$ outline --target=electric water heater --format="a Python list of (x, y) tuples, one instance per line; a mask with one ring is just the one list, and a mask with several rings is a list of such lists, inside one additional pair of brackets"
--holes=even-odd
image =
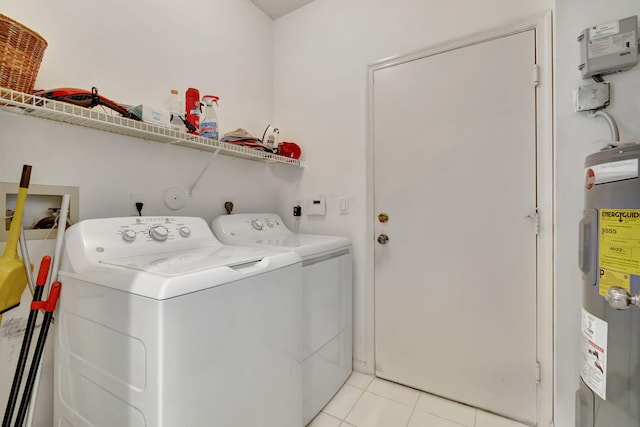
[(640, 156), (640, 143), (611, 146), (588, 156), (585, 163), (585, 205), (579, 233), (579, 262), (583, 277), (582, 294), (582, 323), (581, 378), (576, 397), (576, 427), (640, 427), (640, 183), (638, 167)]

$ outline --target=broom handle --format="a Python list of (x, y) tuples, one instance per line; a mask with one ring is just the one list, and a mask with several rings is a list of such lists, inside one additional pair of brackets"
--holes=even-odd
[(3, 257), (17, 258), (17, 247), (21, 229), (24, 206), (26, 201), (32, 166), (28, 165), (23, 165), (23, 167), (20, 184), (17, 197), (16, 206), (11, 223), (6, 245)]
[(50, 277), (50, 284), (58, 280), (58, 273), (62, 255), (62, 250), (64, 235), (66, 230), (70, 199), (70, 194), (64, 194), (62, 199), (60, 213), (58, 217), (58, 233), (56, 237), (53, 262)]
[[(62, 255), (62, 250), (64, 234), (66, 230), (67, 221), (70, 201), (70, 194), (64, 194), (62, 200), (60, 213), (58, 217), (58, 233), (56, 237), (56, 242), (54, 252), (53, 264), (50, 273), (50, 284), (57, 282), (60, 262)], [(36, 372), (35, 383), (33, 387), (35, 388), (31, 395), (25, 426), (30, 427), (33, 425), (33, 420), (35, 412), (36, 404), (38, 397), (43, 360), (44, 356), (41, 356)], [(49, 296), (51, 293), (51, 289), (49, 289)]]

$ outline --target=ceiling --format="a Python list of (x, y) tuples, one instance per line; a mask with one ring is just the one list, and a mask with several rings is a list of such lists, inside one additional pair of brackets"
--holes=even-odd
[(284, 15), (309, 3), (314, 0), (251, 0), (256, 6), (272, 19), (278, 18)]

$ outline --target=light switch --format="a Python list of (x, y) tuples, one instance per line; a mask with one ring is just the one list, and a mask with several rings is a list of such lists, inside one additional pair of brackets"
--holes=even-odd
[(348, 214), (349, 212), (349, 207), (348, 198), (346, 197), (341, 197), (339, 200), (339, 213), (342, 214)]

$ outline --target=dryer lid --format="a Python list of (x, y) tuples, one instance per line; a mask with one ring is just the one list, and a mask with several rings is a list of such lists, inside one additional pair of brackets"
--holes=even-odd
[(305, 259), (344, 249), (351, 246), (350, 240), (345, 237), (324, 235), (294, 233), (286, 227), (279, 215), (270, 213), (222, 215), (217, 217), (212, 221), (212, 227), (215, 235), (223, 243), (229, 245), (248, 245), (275, 248), (293, 251)]
[(316, 235), (308, 234), (285, 234), (287, 235), (265, 237), (265, 238), (242, 242), (236, 242), (240, 244), (255, 246), (262, 246), (292, 250), (299, 254), (303, 259), (314, 256), (346, 248), (350, 246), (350, 242), (347, 238), (335, 236)]

